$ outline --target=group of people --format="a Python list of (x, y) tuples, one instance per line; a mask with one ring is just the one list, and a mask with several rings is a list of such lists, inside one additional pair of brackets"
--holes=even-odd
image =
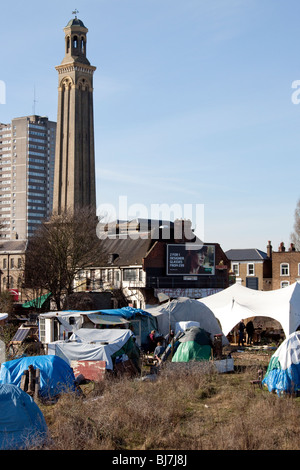
[(170, 331), (165, 337), (157, 334), (155, 330), (152, 330), (150, 334), (149, 335), (149, 343), (148, 352), (151, 353), (153, 352), (153, 358), (159, 362), (161, 361), (161, 357), (165, 350), (168, 345), (171, 342), (175, 335), (173, 330), (170, 330)]
[(251, 320), (247, 322), (246, 326), (243, 319), (241, 321), (238, 327), (239, 333), (238, 346), (244, 346), (245, 338), (245, 329), (247, 333), (247, 344), (252, 344), (253, 340), (253, 335), (255, 330), (253, 322)]

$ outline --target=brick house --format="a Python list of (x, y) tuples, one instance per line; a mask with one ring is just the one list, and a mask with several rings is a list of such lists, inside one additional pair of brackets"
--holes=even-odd
[(287, 251), (282, 241), (279, 246), (277, 252), (273, 251), (271, 252), (272, 266), (272, 288), (273, 290), (285, 287), (297, 281), (300, 281), (300, 252), (295, 250), (295, 246), (291, 243)]
[(242, 284), (243, 286), (257, 290), (271, 290), (272, 286), (271, 279), (272, 274), (271, 261), (269, 254), (257, 249), (233, 249), (226, 251), (226, 255), (230, 261), (231, 272), (235, 275), (236, 282)]

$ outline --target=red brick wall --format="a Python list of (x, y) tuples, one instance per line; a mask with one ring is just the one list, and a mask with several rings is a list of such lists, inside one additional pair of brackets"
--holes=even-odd
[[(298, 274), (298, 265), (300, 262), (300, 252), (294, 251), (287, 251), (283, 252), (272, 252), (272, 290), (279, 289), (282, 281), (287, 281), (291, 284), (297, 281), (297, 278), (300, 278)], [(289, 264), (289, 275), (281, 275), (281, 263), (285, 263)]]

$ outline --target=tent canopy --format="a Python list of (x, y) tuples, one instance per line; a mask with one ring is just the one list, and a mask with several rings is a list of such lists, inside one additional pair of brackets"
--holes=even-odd
[[(199, 322), (201, 328), (202, 328), (209, 332), (212, 338), (217, 334), (222, 334), (221, 328), (212, 310), (206, 306), (193, 299), (187, 298), (179, 298), (153, 308), (149, 308), (148, 311), (157, 318), (158, 328), (161, 334), (166, 335), (169, 331), (169, 319), (171, 328), (175, 331), (176, 327), (176, 323), (180, 322), (189, 321)], [(227, 345), (229, 340), (223, 335), (223, 345)]]
[(53, 397), (64, 391), (75, 391), (75, 379), (73, 371), (67, 362), (58, 357), (51, 355), (43, 355), (41, 356), (33, 356), (23, 357), (3, 363), (0, 370), (0, 384), (12, 384), (20, 386), (23, 373), (31, 365), (33, 365), (34, 369), (40, 369), (40, 395), (43, 397)]
[(287, 287), (271, 291), (261, 291), (255, 290), (236, 284), (229, 287), (218, 293), (196, 301), (211, 310), (220, 322), (224, 334), (227, 335), (241, 319), (258, 316), (273, 318), (280, 323), (285, 333), (286, 337), (296, 330), (300, 324), (300, 284), (297, 282)]
[(43, 415), (38, 406), (31, 397), (17, 386), (12, 384), (0, 384), (0, 450), (19, 450), (26, 449), (30, 444), (34, 445), (36, 439), (39, 444), (46, 442), (48, 429)]

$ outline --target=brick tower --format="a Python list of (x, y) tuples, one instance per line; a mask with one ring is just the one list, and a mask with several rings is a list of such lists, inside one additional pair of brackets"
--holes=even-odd
[(93, 93), (93, 74), (96, 68), (90, 64), (86, 56), (87, 34), (88, 30), (83, 23), (76, 15), (64, 28), (65, 36), (65, 56), (61, 64), (55, 67), (58, 72), (58, 103), (54, 182), (53, 199), (53, 213), (61, 214), (66, 211), (74, 211), (81, 208), (96, 208), (95, 170), (94, 153)]

